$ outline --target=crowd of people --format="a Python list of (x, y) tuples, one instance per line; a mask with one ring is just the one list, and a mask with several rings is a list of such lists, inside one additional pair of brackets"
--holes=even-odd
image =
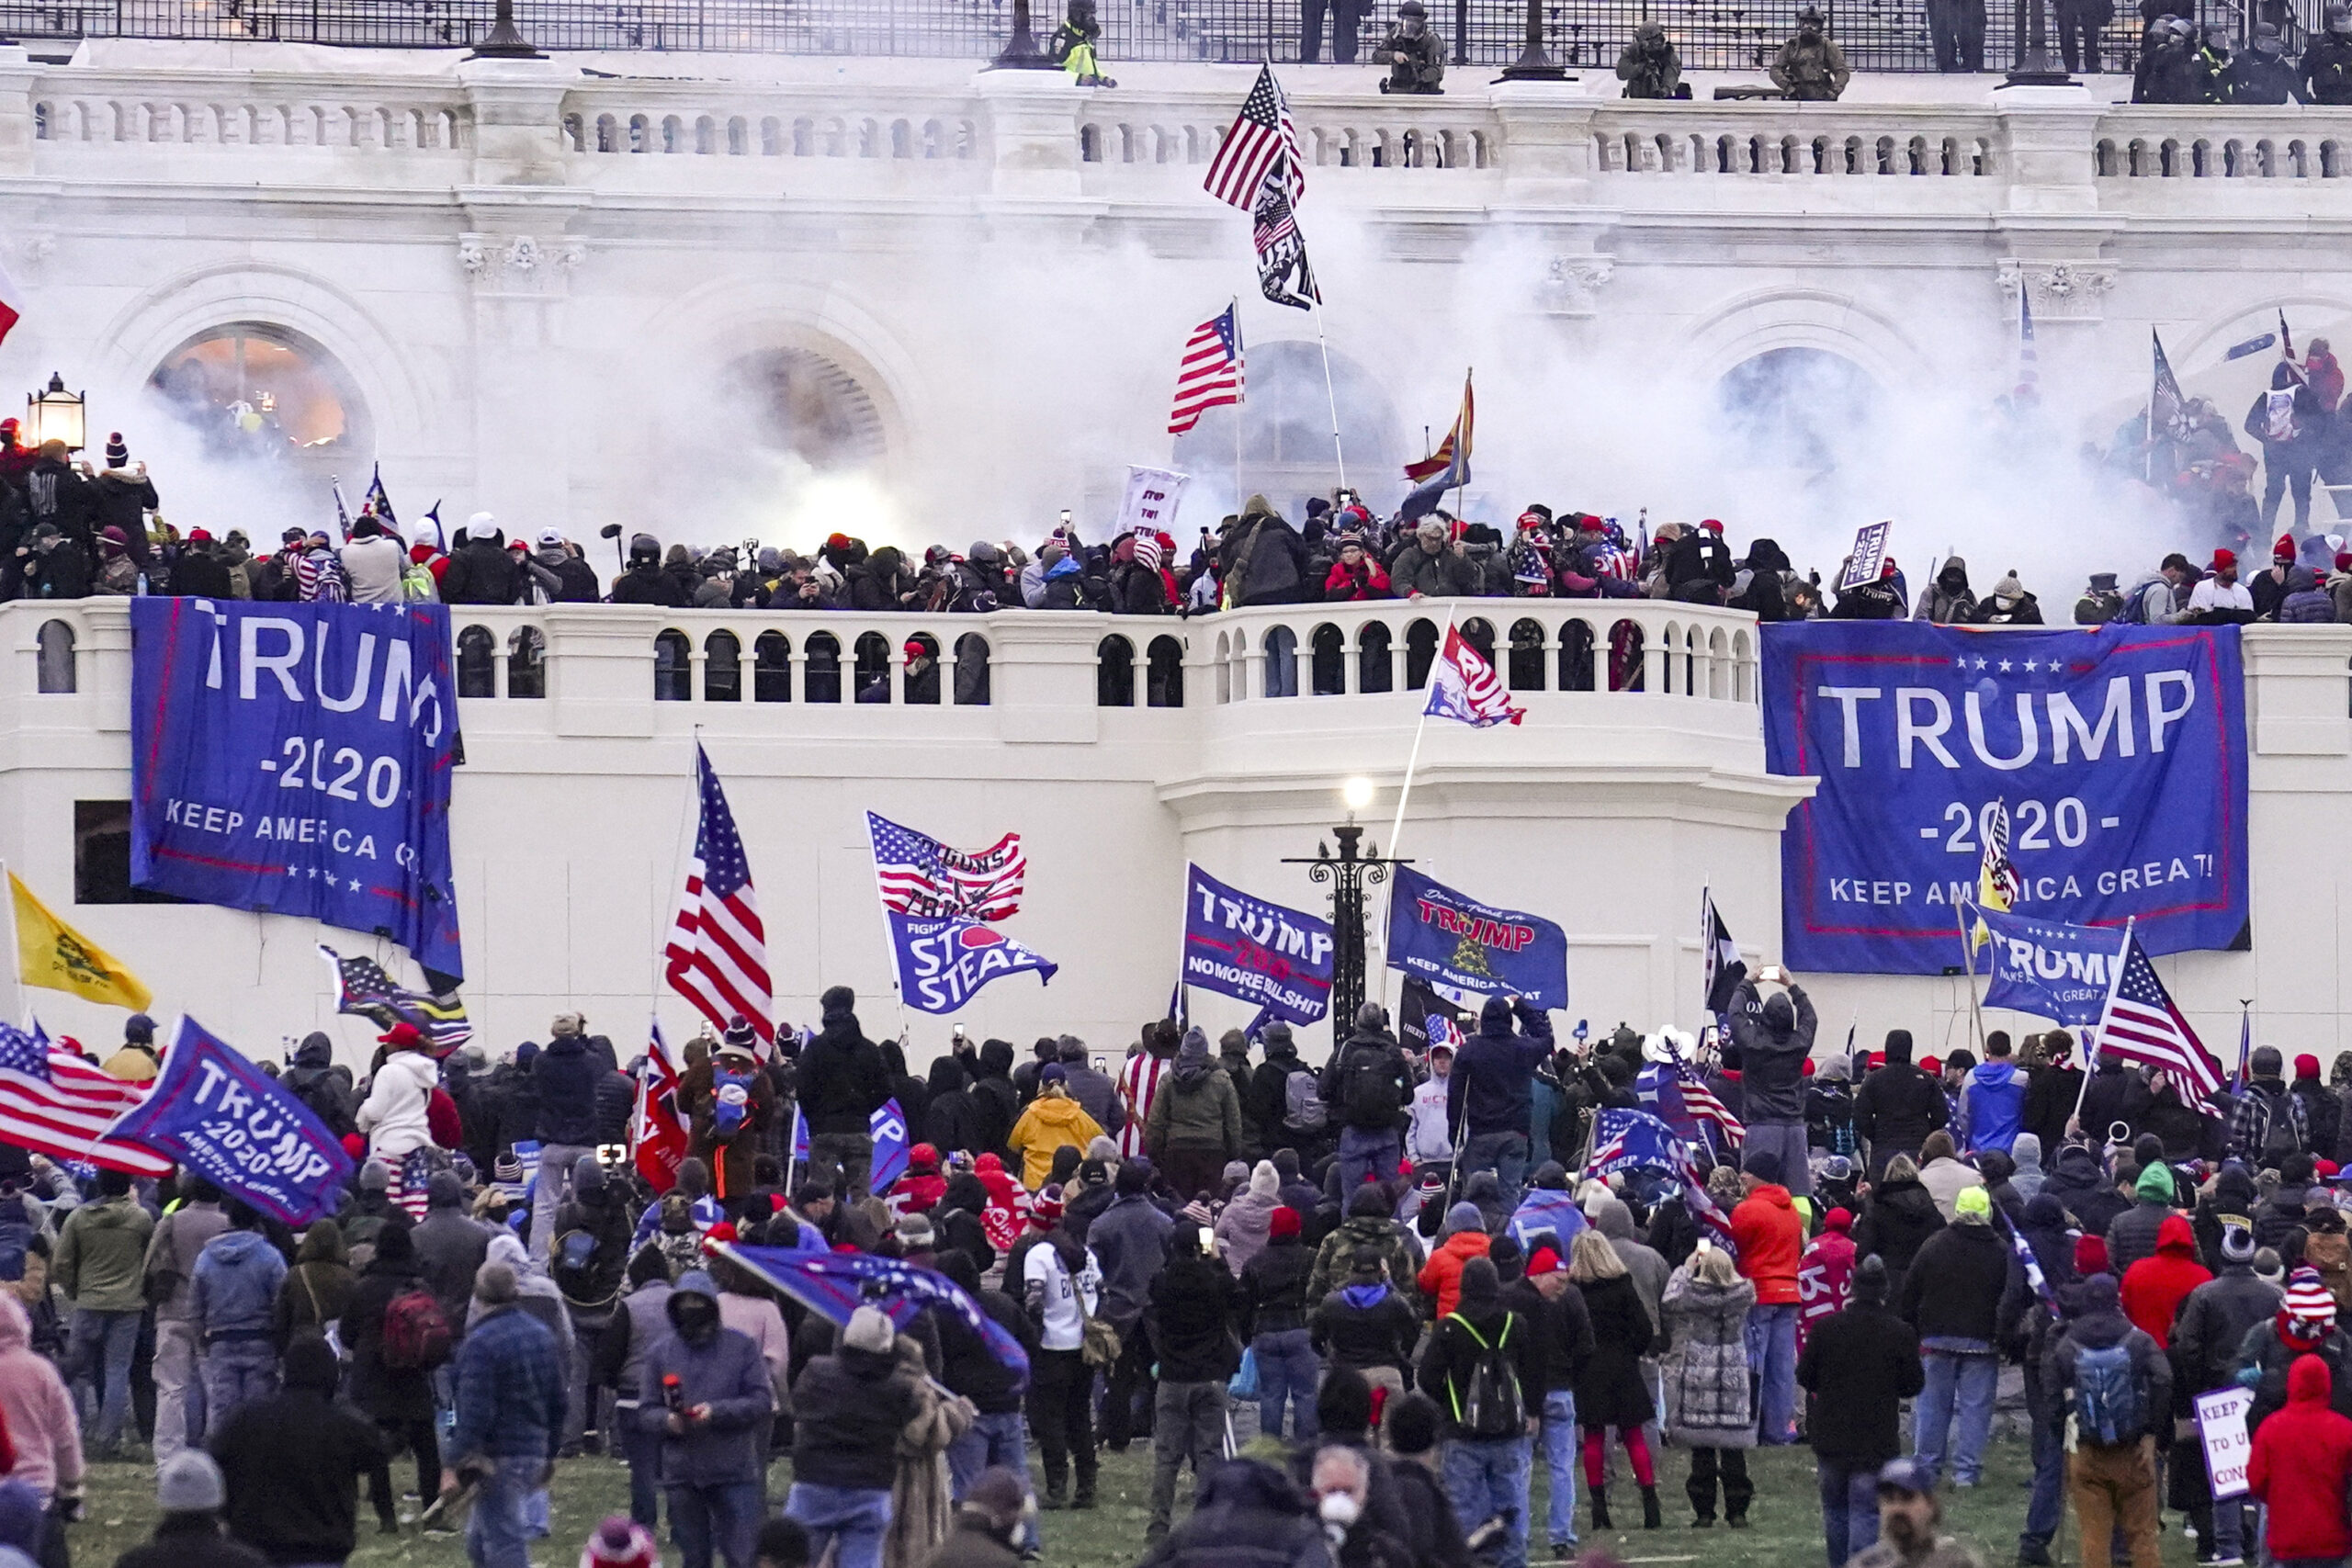
[[(275, 1072), (359, 1161), (338, 1213), (296, 1234), (187, 1171), (153, 1181), (0, 1150), (0, 1550), (65, 1568), (91, 1459), (153, 1456), (164, 1523), (138, 1562), (339, 1564), (356, 1550), (364, 1495), (382, 1533), (463, 1527), (473, 1568), (526, 1568), (559, 1458), (608, 1452), (628, 1466), (630, 1506), (586, 1543), (584, 1562), (650, 1564), (662, 1514), (684, 1567), (979, 1568), (1046, 1553), (1055, 1513), (1098, 1507), (1101, 1455), (1148, 1444), (1152, 1472), (1144, 1563), (1434, 1568), (1572, 1557), (1582, 1536), (1664, 1528), (1673, 1450), (1693, 1527), (1748, 1528), (1760, 1506), (1750, 1450), (1810, 1446), (1826, 1562), (1903, 1568), (1971, 1561), (1937, 1531), (1941, 1495), (1984, 1478), (2002, 1368), (2021, 1366), (2032, 1466), (2016, 1560), (2045, 1564), (2071, 1502), (2088, 1563), (2154, 1568), (2161, 1510), (2179, 1511), (2204, 1562), (2340, 1562), (2352, 1550), (2352, 1062), (2254, 1050), (2245, 1084), (2201, 1107), (2154, 1071), (2099, 1060), (2086, 1079), (2065, 1030), (1917, 1060), (1903, 1030), (1871, 1053), (1820, 1052), (1805, 990), (1771, 967), (1741, 986), (1720, 1044), (1628, 1029), (1562, 1045), (1542, 1010), (1496, 996), (1413, 1052), (1368, 1002), (1319, 1065), (1279, 1022), (1255, 1039), (1154, 1020), (1114, 1062), (1074, 1037), (954, 1042), (917, 1077), (899, 1043), (869, 1040), (846, 987), (825, 993), (818, 1023), (763, 1043), (747, 1024), (689, 1044), (674, 1098), (689, 1143), (663, 1190), (627, 1154), (638, 1069), (574, 1013), (497, 1064), (396, 1024), (357, 1077), (313, 1034)], [(873, 1294), (839, 1321), (775, 1289), (737, 1246), (880, 1256), (952, 1281), (1026, 1359), (1025, 1371), (955, 1310), (889, 1314)], [(1691, 1162), (1626, 1163), (1594, 1146), (1601, 1112), (1671, 1109), (1703, 1083), (1730, 1112), (1690, 1130)], [(2250, 1389), (2251, 1495), (2214, 1499), (2189, 1416), (2198, 1393)], [(872, 1112), (895, 1099), (916, 1143), (896, 1179), (873, 1191)], [(152, 1025), (136, 1017), (103, 1070), (137, 1079), (158, 1071)], [(391, 1467), (413, 1461), (415, 1512), (401, 1510)]]

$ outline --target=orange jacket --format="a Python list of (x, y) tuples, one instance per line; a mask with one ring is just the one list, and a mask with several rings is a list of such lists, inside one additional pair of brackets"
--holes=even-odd
[(1804, 1241), (1804, 1222), (1795, 1211), (1791, 1195), (1784, 1186), (1762, 1183), (1733, 1209), (1729, 1221), (1741, 1274), (1757, 1286), (1757, 1305), (1795, 1304), (1801, 1300), (1798, 1279)]
[(1488, 1257), (1491, 1240), (1484, 1231), (1464, 1230), (1448, 1236), (1422, 1266), (1416, 1281), (1423, 1297), (1435, 1303), (1435, 1317), (1442, 1318), (1453, 1313), (1458, 1304), (1462, 1269), (1471, 1258)]

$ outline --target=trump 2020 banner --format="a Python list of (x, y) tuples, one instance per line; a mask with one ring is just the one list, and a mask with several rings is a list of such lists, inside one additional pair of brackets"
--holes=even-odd
[(1986, 834), (2002, 807), (2011, 824), (2007, 853), (2022, 884), (2017, 912), (2056, 924), (2118, 926), (2132, 916), (2150, 953), (2231, 946), (2245, 927), (2248, 897), (2246, 752), (2239, 634), (2234, 626), (2104, 626), (2094, 630), (1993, 631), (1897, 622), (1820, 621), (1764, 626), (1763, 670), (1768, 768), (1818, 779), (1815, 796), (1792, 812), (1782, 836), (1784, 964), (1799, 971), (1938, 974), (1962, 965), (1956, 899), (1976, 886)]
[(960, 917), (926, 918), (887, 911), (899, 995), (906, 1005), (931, 1014), (956, 1012), (985, 985), (1004, 976), (1034, 970), (1043, 984), (1049, 982), (1058, 966), (1033, 950), (978, 921)]
[(2012, 914), (1976, 908), (1968, 919), (1987, 938), (1975, 951), (1974, 965), (1986, 980), (1984, 1006), (2013, 1010), (2080, 1029), (2098, 1023), (2122, 954), (2120, 931), (2034, 919)]
[(1315, 917), (1247, 895), (1202, 871), (1197, 865), (1188, 865), (1183, 967), (1183, 983), (1261, 1005), (1270, 1017), (1303, 1026), (1322, 1020), (1329, 1010), (1335, 948), (1332, 925)]
[(243, 604), (178, 596), (132, 600), (133, 879), (138, 886), (199, 902), (314, 918), (339, 928), (390, 936), (430, 969), (455, 981), (463, 972), (447, 825), (458, 727), (447, 609), (437, 604)]
[(1542, 1010), (1567, 1006), (1566, 942), (1563, 927), (1531, 914), (1485, 905), (1401, 864), (1396, 868), (1386, 942), (1387, 965), (1443, 990), (1487, 995), (1519, 995)]
[(158, 1077), (143, 1101), (119, 1117), (106, 1134), (110, 1139), (134, 1143), (177, 1162), (286, 1224), (298, 1228), (335, 1212), (355, 1163), (328, 1127), (290, 1091), (189, 1018), (183, 1017)]

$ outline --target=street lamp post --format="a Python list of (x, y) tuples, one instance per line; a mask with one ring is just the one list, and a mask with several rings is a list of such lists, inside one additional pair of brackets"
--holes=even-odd
[(1386, 883), (1392, 867), (1411, 862), (1381, 856), (1375, 845), (1363, 844), (1363, 829), (1354, 820), (1357, 810), (1369, 804), (1372, 787), (1367, 780), (1350, 779), (1342, 791), (1349, 810), (1348, 820), (1331, 830), (1340, 849), (1334, 857), (1328, 844), (1318, 841), (1315, 857), (1286, 857), (1283, 863), (1306, 865), (1309, 881), (1331, 886), (1330, 902), (1334, 941), (1334, 965), (1329, 1015), (1337, 1043), (1354, 1027), (1355, 1014), (1365, 998), (1367, 924), (1365, 914), (1365, 888)]
[(1543, 42), (1544, 0), (1526, 0), (1524, 46), (1519, 60), (1503, 70), (1500, 80), (1562, 81), (1566, 79), (1565, 68), (1551, 62)]
[(995, 70), (1058, 70), (1059, 66), (1038, 46), (1033, 30), (1030, 0), (1012, 0), (1010, 30), (1006, 43), (987, 69)]
[(80, 451), (86, 446), (86, 410), (84, 395), (66, 390), (60, 373), (53, 372), (44, 391), (28, 394), (27, 408), (20, 433), (23, 445), (36, 449), (49, 440), (62, 440), (70, 450)]
[(2004, 85), (2016, 86), (2052, 85), (2062, 86), (2077, 85), (2066, 71), (2053, 65), (2049, 53), (2045, 27), (2046, 10), (2044, 0), (2017, 0), (2018, 50), (2016, 65), (2007, 75)]

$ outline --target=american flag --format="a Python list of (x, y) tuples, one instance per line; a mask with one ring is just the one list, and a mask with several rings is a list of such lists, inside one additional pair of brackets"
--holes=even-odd
[(2180, 1090), (2185, 1103), (2195, 1105), (2219, 1090), (2224, 1082), (2218, 1063), (2210, 1055), (2168, 995), (2140, 942), (2127, 932), (2125, 954), (2098, 1030), (2097, 1053), (2155, 1066), (2170, 1077)]
[(1282, 179), (1291, 203), (1303, 198), (1305, 186), (1301, 143), (1283, 91), (1267, 64), (1261, 72), (1236, 118), (1213, 158), (1204, 181), (1204, 188), (1223, 203), (1249, 211), (1256, 207), (1261, 189), (1282, 163)]
[(363, 505), (389, 527), (397, 528), (398, 521), (380, 477), (380, 463), (371, 472), (371, 480)]
[(367, 1018), (387, 1031), (402, 1021), (412, 1024), (431, 1042), (435, 1054), (444, 1054), (469, 1041), (473, 1032), (463, 1002), (453, 992), (444, 998), (399, 987), (378, 962), (367, 956), (343, 957), (333, 948), (321, 943), (320, 952), (336, 976), (339, 1011)]
[(1244, 380), (1243, 348), (1238, 322), (1238, 305), (1229, 304), (1227, 310), (1197, 326), (1187, 342), (1180, 364), (1169, 426), (1170, 434), (1184, 434), (1193, 429), (1203, 412), (1213, 407), (1238, 404), (1242, 400)]
[(52, 1047), (38, 1028), (32, 1035), (0, 1022), (0, 1141), (62, 1161), (85, 1161), (155, 1179), (170, 1173), (174, 1161), (134, 1145), (105, 1141), (100, 1136), (117, 1119), (143, 1100), (148, 1086), (116, 1079), (68, 1052)]
[(1693, 1218), (1709, 1231), (1713, 1241), (1736, 1261), (1738, 1252), (1728, 1218), (1708, 1191), (1693, 1163), (1686, 1161), (1681, 1169), (1686, 1206)]
[(714, 768), (697, 745), (699, 826), (666, 953), (668, 985), (689, 1000), (721, 1032), (740, 1018), (751, 1022), (763, 1055), (772, 1036), (773, 995), (762, 923), (744, 848)]
[(1508, 721), (1514, 726), (1521, 723), (1526, 710), (1513, 705), (1490, 665), (1463, 637), (1458, 627), (1449, 626), (1442, 654), (1430, 669), (1425, 714), (1452, 718), (1476, 728), (1487, 728)]
[(1678, 1061), (1675, 1065), (1685, 1109), (1698, 1121), (1712, 1123), (1728, 1144), (1736, 1145), (1744, 1141), (1745, 1128), (1690, 1065)]
[(2004, 801), (1993, 801), (1983, 824), (1983, 841), (1978, 901), (1985, 908), (2003, 913), (2011, 910), (2022, 894), (2021, 880), (2009, 858), (2009, 820)]
[(961, 852), (868, 811), (869, 832), (879, 893), (887, 909), (919, 918), (959, 916), (979, 920), (999, 920), (1018, 912), (1024, 889), (1026, 860), (1019, 833), (1009, 833), (985, 851)]
[(1301, 232), (1297, 227), (1291, 198), (1278, 177), (1270, 177), (1261, 188), (1253, 210), (1253, 241), (1257, 254), (1261, 292), (1270, 302), (1303, 310), (1320, 303), (1319, 287), (1315, 279)]
[(1119, 1156), (1125, 1160), (1145, 1154), (1144, 1134), (1151, 1105), (1160, 1091), (1164, 1076), (1171, 1062), (1147, 1050), (1128, 1058), (1114, 1080), (1127, 1114), (1118, 1134)]

